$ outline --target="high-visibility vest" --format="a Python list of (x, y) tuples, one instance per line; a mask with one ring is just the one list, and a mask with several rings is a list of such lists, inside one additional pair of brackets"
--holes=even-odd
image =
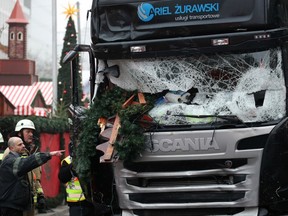
[[(36, 176), (34, 172), (32, 170), (31, 172), (33, 173), (31, 173), (33, 177), (33, 187), (36, 181)], [(35, 192), (33, 197), (34, 203), (37, 203), (37, 195)]]
[[(67, 199), (66, 197), (67, 202), (77, 202), (85, 200), (85, 197), (82, 189), (78, 178), (76, 177), (72, 177), (70, 181), (66, 183), (66, 187)], [(71, 164), (71, 158), (72, 157), (68, 156), (61, 162), (62, 165), (63, 161), (66, 161), (67, 164)]]

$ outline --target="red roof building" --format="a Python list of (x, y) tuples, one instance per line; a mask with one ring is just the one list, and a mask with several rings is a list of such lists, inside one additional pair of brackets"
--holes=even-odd
[(7, 19), (7, 23), (11, 23), (24, 24), (28, 24), (28, 22), (24, 15), (22, 8), (19, 2), (19, 0), (17, 0), (17, 1), (8, 20)]
[(9, 26), (8, 53), (8, 59), (0, 59), (0, 85), (32, 85), (33, 83), (38, 81), (38, 77), (35, 72), (35, 61), (26, 59), (27, 45), (27, 33), (26, 26), (28, 22), (23, 13), (19, 0), (17, 1), (7, 22)]
[(0, 116), (10, 115), (14, 115), (14, 111), (15, 107), (5, 96), (1, 91), (0, 93)]
[(26, 59), (27, 39), (26, 25), (28, 24), (21, 7), (19, 0), (17, 1), (7, 22), (9, 25), (8, 59), (0, 59), (0, 116), (15, 115), (26, 115), (47, 116), (51, 110), (53, 94), (53, 89), (52, 82), (38, 82), (38, 77), (35, 73), (35, 61)]
[[(10, 107), (11, 109), (4, 109), (2, 112), (2, 116), (13, 115), (23, 115), (25, 116), (30, 115), (41, 116), (46, 117), (51, 111), (53, 93), (52, 90), (52, 82), (37, 82), (30, 86), (19, 86), (15, 85), (11, 86), (0, 86), (0, 94), (3, 98), (2, 104), (6, 104), (5, 107)], [(10, 110), (13, 109), (13, 114)], [(1, 106), (1, 99), (0, 101), (0, 108)]]

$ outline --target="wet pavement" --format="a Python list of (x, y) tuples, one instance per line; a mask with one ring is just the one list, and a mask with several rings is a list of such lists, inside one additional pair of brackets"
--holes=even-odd
[(36, 213), (35, 216), (69, 216), (69, 209), (68, 205), (61, 205), (57, 207), (50, 210), (49, 211), (48, 213)]

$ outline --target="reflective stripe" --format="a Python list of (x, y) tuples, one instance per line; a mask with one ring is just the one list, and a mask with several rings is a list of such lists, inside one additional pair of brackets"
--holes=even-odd
[(40, 187), (38, 188), (37, 189), (37, 193), (40, 194), (44, 193), (42, 188)]
[[(67, 182), (66, 186), (67, 202), (76, 202), (85, 200), (85, 196), (84, 195), (78, 178), (77, 177), (73, 177), (69, 182)], [(64, 161), (68, 164), (71, 164), (72, 161), (70, 156), (68, 156), (62, 160), (61, 163), (61, 165)]]
[(40, 153), (36, 153), (35, 156), (35, 158), (38, 164), (42, 164), (42, 159), (41, 161)]
[[(71, 195), (69, 194), (73, 195), (71, 194), (76, 195), (78, 194), (78, 197), (81, 193), (82, 195), (82, 190), (80, 189), (81, 190), (77, 189), (79, 190), (73, 189), (68, 189), (66, 190), (70, 193), (67, 194)], [(75, 197), (75, 196), (74, 195), (74, 197)]]
[(34, 182), (35, 180), (36, 182), (36, 175), (33, 171), (32, 173)]
[(74, 202), (81, 201), (85, 200), (85, 197), (82, 190), (79, 180), (76, 178), (74, 178), (66, 184), (67, 202)]
[(0, 153), (0, 160), (2, 160), (4, 154), (2, 153)]
[(78, 193), (77, 195), (75, 194), (70, 194), (68, 198), (67, 196), (67, 202), (77, 202), (85, 200), (85, 198), (83, 194), (81, 194), (80, 198)]
[(72, 157), (68, 156), (62, 160), (61, 164), (62, 164), (64, 160), (67, 164), (71, 164), (72, 160), (71, 162), (71, 158)]
[(73, 198), (77, 198), (78, 201), (79, 197), (79, 194), (69, 194), (69, 198), (72, 199)]
[(20, 157), (16, 158), (16, 159), (13, 165), (13, 173), (15, 176), (19, 176), (17, 175), (18, 171), (18, 167), (21, 159), (21, 157)]

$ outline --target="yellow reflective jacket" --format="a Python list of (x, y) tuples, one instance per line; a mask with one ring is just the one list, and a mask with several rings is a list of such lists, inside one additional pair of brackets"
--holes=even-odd
[[(83, 192), (78, 178), (74, 176), (72, 176), (71, 180), (66, 183), (66, 187), (67, 199), (66, 197), (67, 202), (77, 202), (85, 200), (85, 197)], [(65, 161), (68, 165), (71, 164), (72, 161), (70, 156), (69, 156), (62, 160), (61, 165)]]

